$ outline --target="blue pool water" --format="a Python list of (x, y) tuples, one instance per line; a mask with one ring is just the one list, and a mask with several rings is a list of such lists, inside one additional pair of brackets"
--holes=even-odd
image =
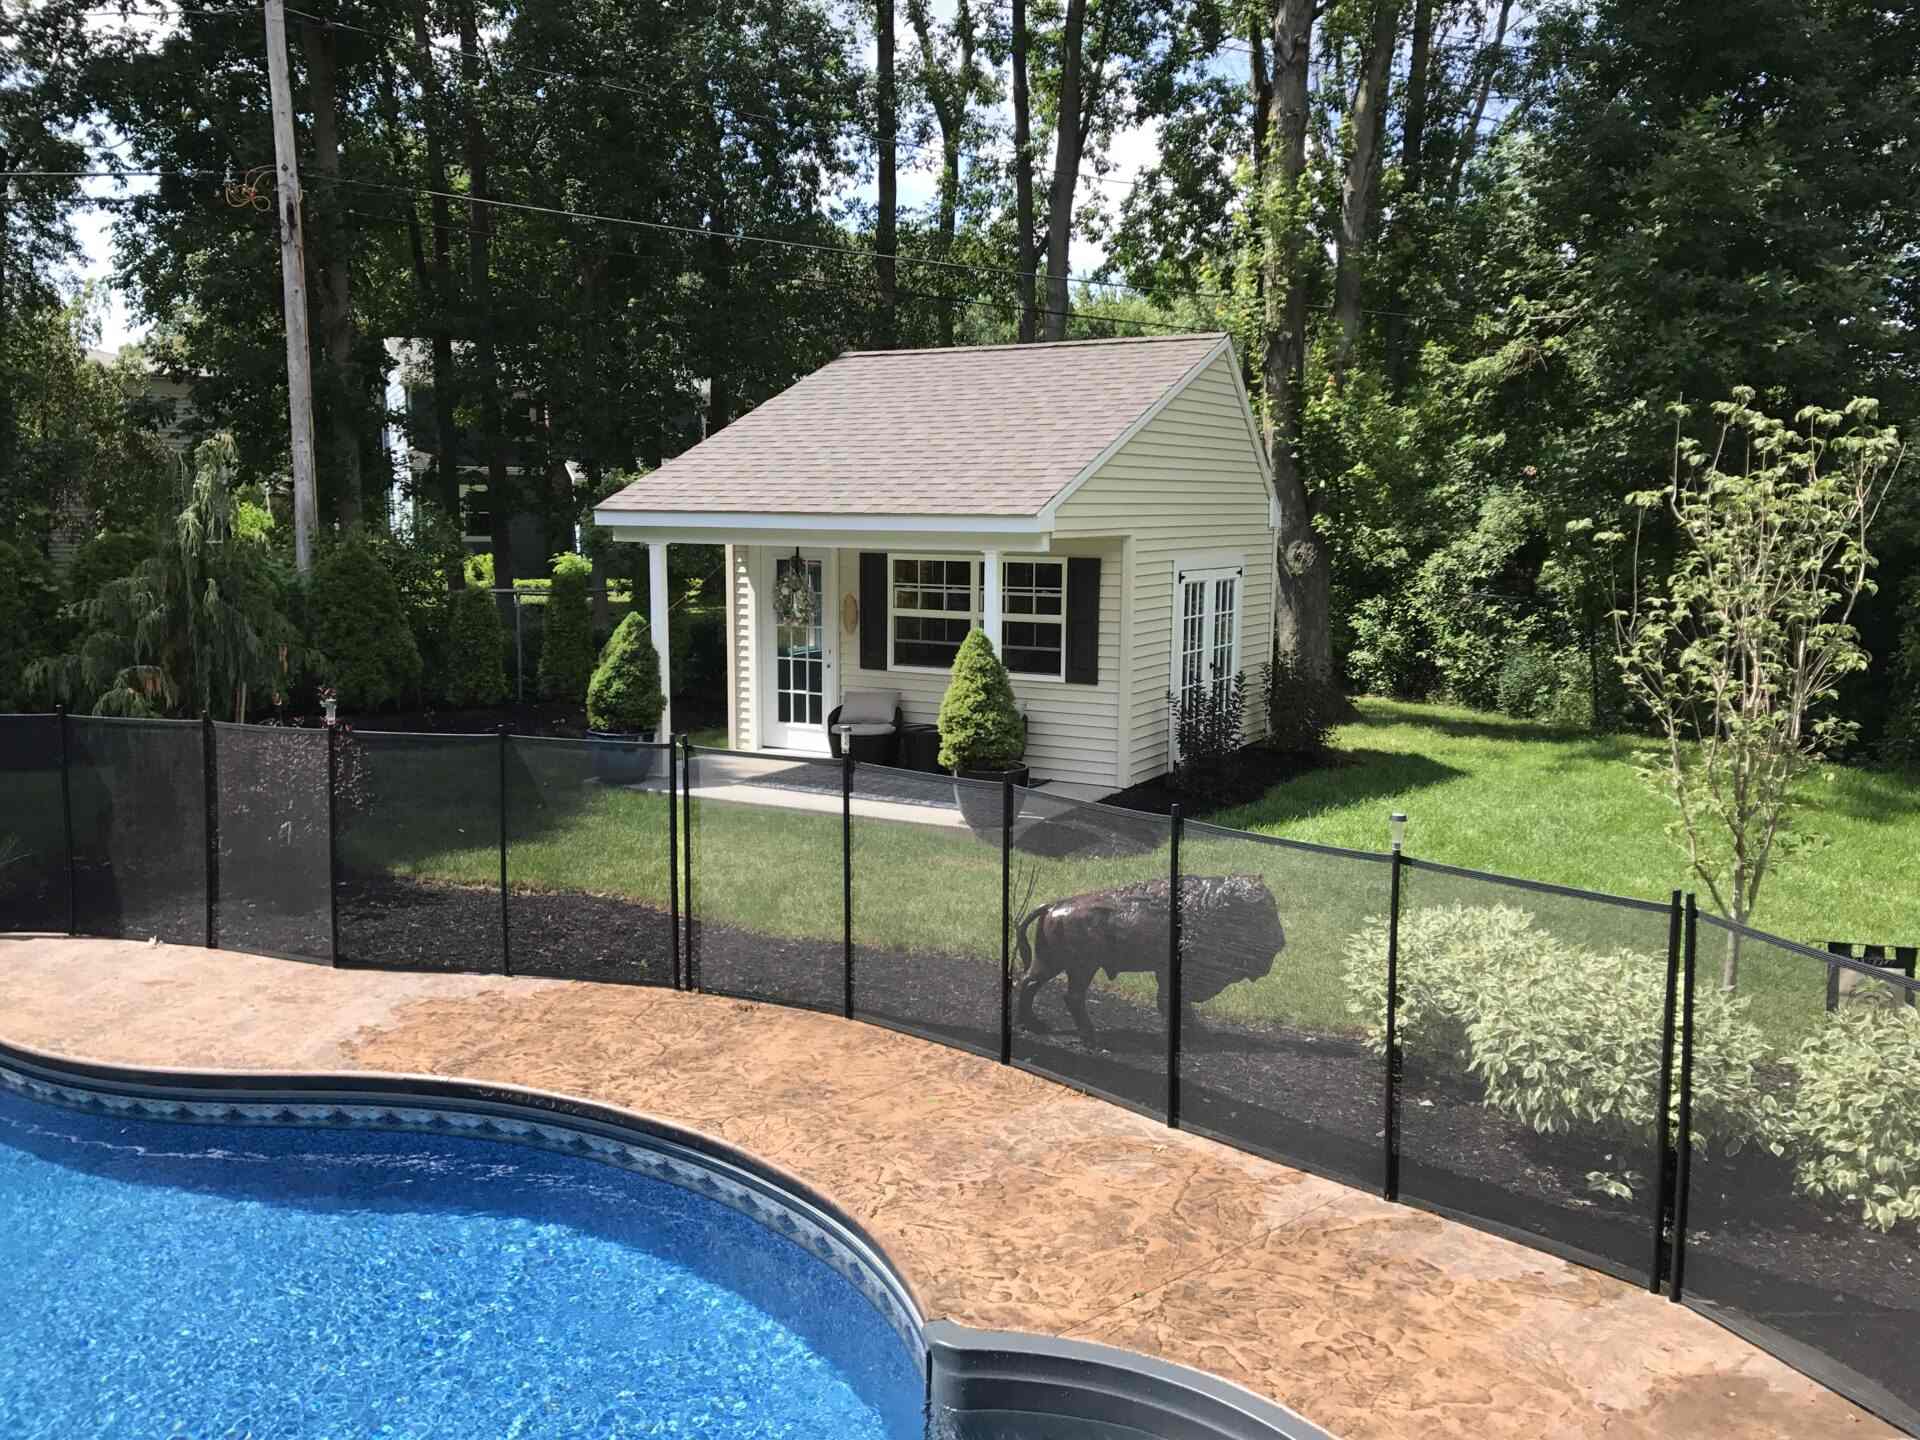
[(504, 1142), (404, 1132), (125, 1121), (0, 1093), (0, 1312), (9, 1338), (0, 1349), (0, 1437), (69, 1440), (278, 1440), (686, 1436), (709, 1440), (915, 1440), (922, 1434), (921, 1379), (903, 1344), (850, 1282), (798, 1246), (713, 1200), (600, 1163)]

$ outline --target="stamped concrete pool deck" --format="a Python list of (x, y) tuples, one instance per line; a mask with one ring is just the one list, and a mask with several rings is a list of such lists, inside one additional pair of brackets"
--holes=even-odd
[(874, 1026), (709, 996), (571, 982), (333, 970), (198, 948), (62, 938), (0, 937), (0, 1038), (74, 1057), (153, 1066), (412, 1072), (517, 1083), (627, 1107), (731, 1142), (819, 1187), (866, 1226), (900, 1268), (929, 1318), (1097, 1340), (1205, 1368), (1290, 1406), (1347, 1440), (1621, 1437), (1883, 1437), (1897, 1432), (1702, 1318), (1639, 1289), (1484, 1233), (1179, 1132), (1033, 1076)]

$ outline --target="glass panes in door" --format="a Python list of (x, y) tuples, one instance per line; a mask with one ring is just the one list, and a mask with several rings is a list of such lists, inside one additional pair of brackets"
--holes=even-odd
[(779, 725), (816, 726), (824, 724), (824, 698), (826, 686), (824, 645), (823, 562), (818, 558), (787, 555), (776, 560), (775, 593), (780, 593), (791, 581), (796, 565), (802, 568), (813, 599), (811, 623), (793, 624), (783, 617), (775, 620), (776, 716)]

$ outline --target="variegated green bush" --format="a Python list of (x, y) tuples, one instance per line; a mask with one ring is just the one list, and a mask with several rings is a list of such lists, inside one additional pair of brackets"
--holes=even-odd
[[(1485, 1085), (1484, 1103), (1542, 1133), (1579, 1133), (1652, 1147), (1660, 1070), (1666, 958), (1623, 948), (1603, 950), (1566, 941), (1542, 928), (1532, 913), (1517, 905), (1456, 905), (1425, 908), (1403, 914), (1399, 934), (1397, 1033), (1404, 1051), (1412, 1056), (1450, 1056)], [(1759, 1083), (1759, 1065), (1769, 1056), (1764, 1034), (1747, 1015), (1748, 1000), (1714, 991), (1697, 998), (1693, 1143), (1729, 1154), (1754, 1141), (1781, 1151), (1785, 1130), (1779, 1104)], [(1385, 923), (1377, 921), (1348, 941), (1345, 958), (1350, 1012), (1359, 1017), (1376, 1054), (1385, 1048)], [(1617, 1194), (1632, 1187), (1627, 1178), (1596, 1171), (1593, 1186)]]
[(1920, 1015), (1920, 1010), (1901, 1006), (1849, 1008), (1836, 1013), (1793, 1057), (1798, 1076), (1789, 1119), (1795, 1143), (1798, 1182), (1808, 1193), (1858, 1204), (1865, 1222), (1884, 1231), (1899, 1223), (1920, 1224)]

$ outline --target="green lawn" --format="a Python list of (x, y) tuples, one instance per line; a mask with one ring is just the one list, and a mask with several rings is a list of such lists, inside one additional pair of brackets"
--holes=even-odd
[[(1358, 718), (1334, 736), (1337, 763), (1275, 788), (1257, 802), (1209, 817), (1222, 824), (1321, 843), (1371, 849), (1385, 848), (1389, 812), (1408, 813), (1408, 855), (1525, 878), (1664, 902), (1672, 888), (1700, 890), (1703, 911), (1710, 903), (1663, 829), (1672, 812), (1647, 790), (1631, 768), (1635, 749), (1652, 743), (1636, 737), (1569, 734), (1527, 722), (1450, 707), (1362, 699)], [(1785, 863), (1767, 882), (1753, 923), (1760, 929), (1806, 943), (1843, 939), (1889, 943), (1920, 942), (1920, 784), (1887, 773), (1837, 765), (1823, 768), (1807, 784), (1797, 827), (1823, 843)]]
[[(1259, 803), (1209, 817), (1223, 827), (1380, 853), (1391, 809), (1408, 811), (1410, 855), (1493, 872), (1661, 902), (1687, 875), (1662, 831), (1663, 814), (1630, 768), (1634, 740), (1560, 734), (1533, 725), (1442, 707), (1361, 701), (1359, 718), (1337, 734), (1335, 763), (1272, 790)], [(1350, 1029), (1341, 959), (1351, 938), (1387, 912), (1388, 868), (1377, 860), (1300, 850), (1201, 825), (1190, 827), (1182, 862), (1187, 874), (1259, 873), (1275, 895), (1289, 939), (1270, 975), (1229, 989), (1206, 1009), (1217, 1016), (1279, 1019), (1321, 1030)], [(1761, 911), (1760, 926), (1806, 942), (1840, 937), (1905, 943), (1918, 927), (1907, 898), (1920, 890), (1920, 794), (1892, 777), (1838, 767), (1809, 785), (1818, 802), (1805, 823), (1831, 839), (1781, 872)], [(667, 898), (664, 796), (595, 785), (579, 754), (535, 748), (516, 754), (510, 882), (516, 888), (630, 896), (664, 907)], [(698, 805), (693, 833), (697, 910), (704, 919), (770, 934), (833, 941), (842, 933), (839, 815), (706, 799)], [(999, 960), (999, 846), (961, 829), (861, 818), (854, 834), (855, 942)], [(457, 814), (476, 798), (467, 758), (406, 747), (375, 824), (345, 825), (344, 860), (443, 882), (496, 885), (499, 856), (487, 824)], [(1575, 946), (1665, 954), (1666, 917), (1412, 871), (1406, 906), (1517, 904), (1538, 927)], [(1122, 858), (1016, 858), (1013, 902), (1046, 900), (1167, 873), (1165, 845)], [(1744, 986), (1782, 1041), (1818, 1019), (1823, 971), (1799, 958), (1748, 948)], [(1127, 976), (1120, 988), (1151, 995), (1151, 980)], [(1717, 953), (1703, 936), (1703, 961)]]

